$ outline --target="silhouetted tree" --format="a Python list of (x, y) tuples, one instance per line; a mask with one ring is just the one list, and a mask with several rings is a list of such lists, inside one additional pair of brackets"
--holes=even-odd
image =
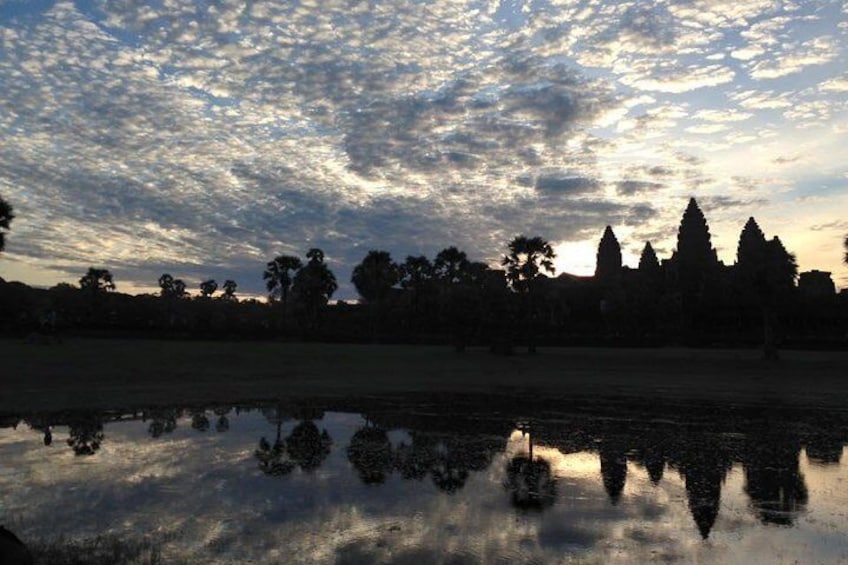
[(843, 256), (843, 261), (847, 266), (848, 264), (848, 236), (846, 236), (844, 241), (843, 244), (845, 251), (844, 258)]
[(88, 292), (93, 295), (109, 291), (114, 291), (116, 287), (114, 283), (112, 274), (106, 269), (98, 269), (91, 266), (85, 275), (79, 281), (81, 289)]
[(281, 255), (266, 264), (266, 269), (263, 273), (263, 278), (266, 282), (266, 288), (269, 293), (269, 299), (273, 300), (278, 298), (281, 299), (284, 314), (287, 306), (287, 300), (289, 291), (293, 283), (293, 275), (291, 274), (304, 267), (301, 261), (297, 256)]
[(218, 288), (217, 282), (213, 279), (209, 279), (200, 283), (200, 293), (202, 297), (207, 298), (211, 297), (217, 290)]
[(323, 251), (317, 248), (312, 248), (307, 253), (308, 262), (296, 272), (293, 280), (292, 291), (296, 298), (301, 310), (304, 329), (307, 334), (313, 333), (318, 327), (322, 311), (338, 287), (335, 276), (325, 263)]
[(185, 282), (180, 279), (174, 279), (172, 275), (165, 273), (159, 277), (158, 282), (160, 289), (160, 294), (163, 298), (174, 299), (181, 299), (187, 295)]
[(235, 294), (237, 289), (237, 284), (234, 280), (228, 279), (224, 281), (222, 286), (223, 294), (221, 298), (228, 300), (235, 300), (236, 298)]
[(160, 296), (165, 297), (170, 296), (173, 291), (173, 284), (174, 280), (173, 276), (168, 273), (164, 273), (159, 277), (158, 282), (160, 289)]
[(176, 319), (175, 313), (176, 307), (176, 303), (181, 300), (187, 295), (185, 283), (180, 279), (175, 279), (170, 273), (164, 273), (159, 277), (158, 282), (160, 289), (160, 295), (164, 301), (166, 308), (166, 325), (170, 327), (174, 326)]
[(407, 256), (406, 260), (399, 267), (399, 281), (401, 288), (410, 293), (412, 316), (417, 330), (420, 326), (426, 302), (430, 294), (435, 276), (434, 266), (426, 256)]
[(10, 228), (11, 223), (14, 218), (12, 206), (0, 197), (0, 253), (5, 249), (5, 237), (6, 233)]
[(605, 285), (613, 285), (619, 282), (621, 278), (622, 264), (621, 250), (620, 245), (610, 225), (607, 225), (600, 241), (596, 257), (596, 266), (595, 277), (597, 281)]
[(351, 280), (360, 296), (367, 302), (371, 320), (372, 337), (377, 338), (378, 326), (386, 300), (392, 288), (397, 284), (399, 277), (399, 268), (392, 260), (389, 252), (376, 250), (370, 250), (361, 263), (354, 267)]
[(466, 253), (452, 246), (440, 251), (436, 256), (433, 264), (433, 268), (435, 276), (443, 285), (448, 285), (460, 282), (463, 274), (467, 268), (469, 262)]
[(541, 270), (553, 274), (554, 270), (553, 260), (556, 256), (550, 244), (540, 236), (528, 238), (520, 234), (508, 244), (509, 253), (502, 259), (502, 264), (506, 269), (506, 277), (514, 291), (520, 294), (523, 300), (523, 312), (525, 320), (525, 336), (529, 353), (535, 352), (533, 324), (535, 316), (534, 289), (534, 282), (542, 275)]
[(792, 293), (797, 275), (797, 266), (794, 255), (788, 253), (777, 236), (768, 242), (753, 217), (750, 217), (740, 234), (734, 276), (738, 292), (745, 303), (756, 304), (761, 308), (763, 320), (763, 348), (766, 358), (777, 358), (775, 328), (778, 308)]
[(392, 261), (390, 253), (385, 251), (370, 250), (361, 263), (354, 267), (351, 281), (362, 298), (369, 302), (378, 302), (385, 299), (392, 287), (398, 282), (399, 276), (398, 266)]

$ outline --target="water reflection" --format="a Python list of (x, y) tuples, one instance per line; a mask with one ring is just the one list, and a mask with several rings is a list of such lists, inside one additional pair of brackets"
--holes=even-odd
[[(848, 499), (843, 489), (814, 498), (817, 489), (834, 487), (848, 433), (848, 416), (814, 411), (733, 410), (733, 419), (720, 407), (668, 406), (661, 421), (630, 406), (568, 402), (494, 405), (492, 399), (467, 399), (432, 404), (415, 400), (325, 402), (288, 400), (237, 406), (159, 407), (133, 411), (14, 415), (1, 417), (0, 448), (6, 467), (0, 475), (0, 495), (19, 532), (32, 539), (62, 532), (70, 536), (96, 535), (96, 531), (72, 528), (76, 515), (96, 514), (110, 529), (121, 523), (130, 534), (167, 536), (171, 556), (190, 555), (201, 547), (204, 560), (229, 559), (279, 560), (271, 542), (250, 546), (248, 539), (296, 538), (313, 561), (336, 561), (340, 555), (360, 555), (367, 561), (393, 561), (401, 547), (443, 556), (463, 536), (476, 540), (470, 562), (486, 562), (499, 559), (544, 560), (565, 553), (601, 560), (616, 556), (634, 560), (668, 550), (667, 560), (685, 560), (696, 550), (703, 562), (734, 561), (742, 551), (786, 557), (792, 539), (779, 532), (795, 532), (819, 562), (848, 555), (848, 522), (840, 509)], [(62, 493), (84, 491), (88, 496), (65, 498), (57, 516), (53, 488)], [(218, 496), (182, 496), (198, 484), (208, 485)], [(719, 535), (723, 544), (692, 545)], [(418, 533), (412, 538), (392, 534), (411, 528)], [(56, 458), (64, 448), (71, 458)]]

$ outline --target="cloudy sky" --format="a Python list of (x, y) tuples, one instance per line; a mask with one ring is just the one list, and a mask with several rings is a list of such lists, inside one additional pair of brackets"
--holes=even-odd
[(720, 258), (733, 263), (738, 233), (752, 214), (768, 236), (780, 235), (803, 269), (832, 270), (838, 286), (848, 286), (848, 270), (840, 264), (842, 239), (848, 230), (848, 1), (714, 0), (550, 0), (365, 2), (228, 0), (0, 0), (0, 195), (14, 206), (17, 215), (0, 262), (0, 277), (41, 285), (77, 280), (89, 265), (109, 267), (123, 292), (149, 291), (166, 270), (195, 287), (202, 278), (235, 279), (244, 293), (261, 293), (264, 262), (281, 253), (303, 255), (309, 247), (321, 247), (342, 284), (338, 297), (353, 298), (349, 272), (370, 248), (387, 249), (396, 259), (457, 244), (473, 258), (496, 264), (507, 242), (518, 233), (542, 236), (557, 244), (559, 271), (593, 272), (595, 247), (605, 225), (612, 225), (632, 266), (647, 239), (667, 258), (687, 199), (694, 195), (706, 213)]

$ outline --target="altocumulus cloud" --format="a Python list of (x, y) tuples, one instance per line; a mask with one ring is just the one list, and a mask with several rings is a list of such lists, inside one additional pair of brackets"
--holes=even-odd
[[(0, 191), (18, 211), (3, 270), (26, 262), (73, 281), (91, 263), (111, 267), (124, 288), (152, 286), (163, 270), (189, 279), (236, 278), (244, 291), (260, 293), (262, 264), (276, 254), (323, 247), (343, 286), (340, 295), (351, 298), (350, 269), (371, 248), (387, 248), (399, 259), (410, 253), (434, 253), (450, 243), (464, 247), (473, 258), (496, 263), (506, 241), (518, 233), (538, 233), (557, 243), (596, 237), (605, 224), (619, 225), (625, 234), (667, 233), (691, 193), (713, 202), (718, 221), (736, 221), (753, 201), (778, 216), (786, 203), (764, 188), (824, 176), (843, 183), (847, 103), (841, 98), (846, 40), (845, 12), (839, 2), (800, 3), (750, 2), (533, 2), (434, 1), (400, 5), (339, 2), (136, 1), (18, 2), (6, 2), (0, 21)], [(756, 173), (741, 165), (740, 148), (775, 152)], [(739, 175), (753, 177), (743, 199), (725, 194)], [(792, 147), (788, 140), (795, 131), (811, 131), (809, 147)], [(775, 157), (791, 153), (799, 159), (778, 164)]]

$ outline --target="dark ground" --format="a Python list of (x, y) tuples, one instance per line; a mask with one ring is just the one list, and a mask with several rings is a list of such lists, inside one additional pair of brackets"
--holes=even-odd
[(844, 408), (848, 397), (848, 351), (815, 352), (783, 351), (778, 362), (765, 362), (759, 350), (553, 348), (540, 350), (537, 355), (493, 356), (486, 350), (473, 348), (461, 355), (445, 347), (365, 345), (342, 345), (260, 342), (181, 342), (177, 341), (69, 339), (60, 344), (32, 344), (17, 340), (0, 340), (0, 413), (211, 402), (235, 402), (253, 399), (304, 396), (335, 398), (427, 393), (476, 393), (554, 397), (595, 395), (663, 400), (705, 400), (735, 403), (778, 402), (782, 404)]

